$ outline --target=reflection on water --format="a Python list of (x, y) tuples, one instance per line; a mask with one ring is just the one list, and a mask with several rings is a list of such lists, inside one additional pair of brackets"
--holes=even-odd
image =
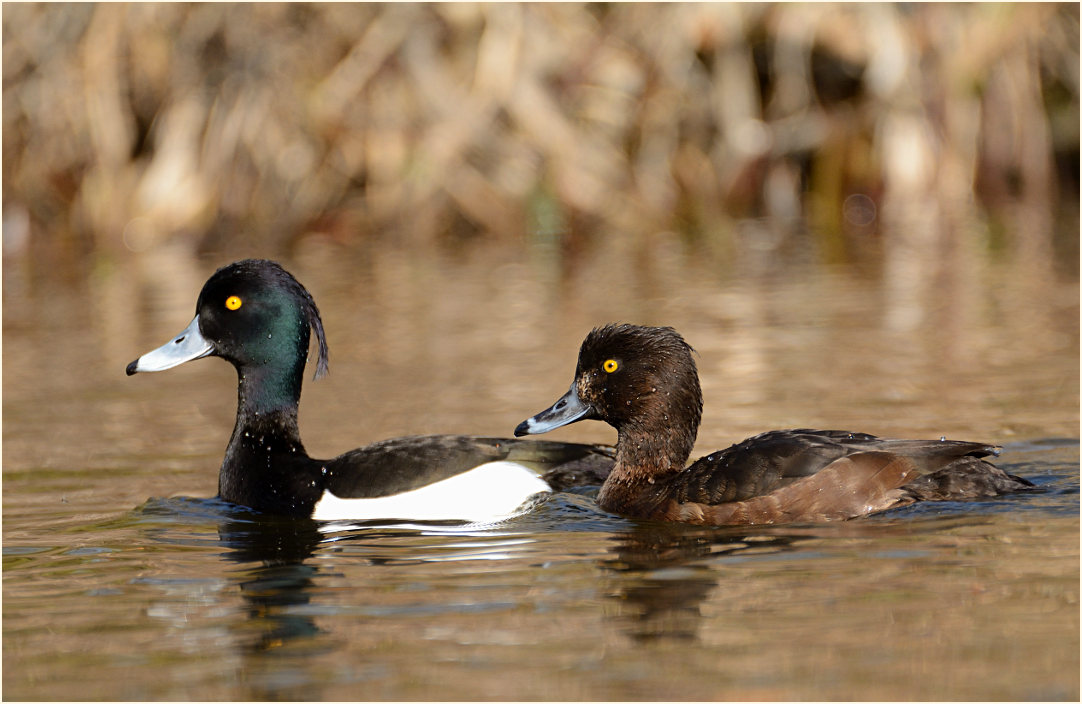
[(773, 554), (785, 550), (794, 540), (785, 536), (732, 534), (717, 530), (694, 530), (681, 526), (661, 526), (652, 525), (638, 528), (620, 536), (612, 559), (602, 561), (604, 566), (619, 574), (616, 587), (610, 595), (620, 605), (613, 610), (615, 618), (626, 622), (625, 629), (634, 639), (672, 638), (691, 641), (697, 640), (702, 615), (700, 605), (717, 585), (719, 577), (704, 559), (713, 556), (732, 556), (740, 554)]
[[(344, 256), (314, 246), (287, 265), (311, 288), (324, 315), (331, 348), (331, 383), (306, 381), (300, 427), (311, 454), (325, 457), (383, 437), (428, 431), (503, 435), (569, 383), (578, 345), (590, 326), (614, 320), (674, 325), (697, 347), (707, 403), (696, 455), (767, 428), (829, 425), (894, 435), (959, 437), (1005, 443), (1002, 466), (1039, 484), (1039, 491), (987, 501), (921, 505), (837, 525), (715, 529), (630, 522), (598, 511), (591, 489), (553, 496), (531, 514), (486, 530), (270, 521), (209, 498), (235, 413), (235, 374), (220, 360), (206, 360), (153, 376), (125, 378), (126, 362), (168, 338), (189, 320), (200, 285), (218, 262), (146, 260), (74, 287), (4, 288), (4, 689), (11, 699), (581, 699), (1078, 698), (1078, 284), (1034, 279), (987, 265), (960, 300), (930, 282), (908, 296), (920, 315), (898, 314), (892, 286), (858, 272), (798, 270), (723, 277), (709, 260), (691, 261), (664, 245), (645, 260), (621, 251), (600, 253), (603, 262), (559, 274), (540, 262), (498, 252), (460, 262), (390, 253)], [(598, 423), (561, 430), (561, 439), (612, 442), (613, 431)]]

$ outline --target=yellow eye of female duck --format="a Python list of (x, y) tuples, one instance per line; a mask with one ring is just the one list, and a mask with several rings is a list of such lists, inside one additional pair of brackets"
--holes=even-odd
[(602, 365), (602, 368), (605, 372), (610, 373), (615, 372), (619, 368), (619, 364), (616, 360), (612, 359), (605, 360)]
[(234, 295), (227, 298), (225, 302), (225, 305), (227, 309), (234, 311), (240, 308), (242, 304), (242, 300), (237, 296)]

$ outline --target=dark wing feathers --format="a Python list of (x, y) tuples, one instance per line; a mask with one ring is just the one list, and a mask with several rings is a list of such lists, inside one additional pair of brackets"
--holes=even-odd
[(711, 504), (742, 501), (768, 494), (818, 474), (838, 460), (859, 453), (882, 453), (905, 458), (916, 472), (906, 480), (913, 481), (926, 475), (943, 474), (938, 480), (925, 480), (920, 490), (927, 494), (947, 491), (952, 481), (946, 478), (958, 464), (967, 468), (970, 479), (965, 482), (954, 481), (959, 487), (982, 491), (981, 496), (1003, 491), (993, 491), (995, 482), (981, 482), (981, 473), (990, 467), (1003, 476), (1002, 485), (1009, 484), (1008, 476), (979, 458), (995, 454), (999, 448), (986, 444), (956, 441), (908, 440), (883, 439), (869, 434), (827, 430), (796, 429), (772, 431), (755, 436), (724, 450), (705, 456), (680, 473), (675, 501)]
[(327, 470), (327, 488), (341, 498), (374, 498), (409, 491), (462, 473), (484, 463), (504, 460), (513, 461), (527, 466), (548, 478), (549, 474), (570, 470), (574, 475), (562, 483), (557, 479), (551, 482), (555, 490), (579, 483), (576, 479), (596, 479), (599, 484), (613, 464), (613, 453), (610, 448), (581, 444), (467, 436), (433, 435), (392, 438), (350, 451), (324, 463)]

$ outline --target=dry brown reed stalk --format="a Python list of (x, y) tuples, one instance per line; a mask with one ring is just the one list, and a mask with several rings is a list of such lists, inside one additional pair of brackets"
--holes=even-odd
[(212, 4), (5, 5), (3, 12), (5, 253), (53, 262), (151, 249), (179, 240), (206, 251), (257, 245), (273, 255), (314, 232), (351, 246), (369, 242), (427, 246), (466, 239), (551, 244), (565, 253), (598, 242), (638, 246), (662, 231), (728, 256), (798, 247), (829, 261), (848, 260), (882, 247), (889, 257), (946, 247), (974, 214), (992, 214), (1015, 236), (1005, 246), (1035, 259), (1051, 258), (1054, 211), (1066, 205), (1077, 211), (1079, 15), (1078, 5), (536, 4)]

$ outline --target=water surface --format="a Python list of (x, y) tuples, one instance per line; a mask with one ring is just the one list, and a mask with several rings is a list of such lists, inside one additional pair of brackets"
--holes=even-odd
[[(527, 516), (485, 528), (325, 525), (260, 517), (213, 501), (217, 470), (235, 412), (235, 373), (215, 359), (128, 379), (123, 366), (188, 324), (199, 288), (217, 263), (175, 257), (97, 273), (86, 281), (60, 285), (5, 270), (3, 402), (4, 690), (7, 699), (1068, 699), (1079, 697), (1078, 285), (996, 269), (981, 270), (959, 296), (920, 280), (903, 296), (879, 277), (828, 269), (731, 277), (662, 247), (647, 263), (618, 259), (558, 272), (546, 261), (496, 252), (462, 261), (387, 253), (353, 258), (315, 247), (287, 264), (312, 291), (323, 313), (331, 348), (331, 376), (305, 386), (300, 422), (308, 451), (321, 457), (392, 435), (437, 431), (507, 436), (519, 421), (555, 401), (571, 380), (578, 344), (591, 326), (617, 320), (676, 326), (698, 350), (706, 408), (695, 456), (775, 426), (841, 427), (887, 435), (961, 438), (1002, 443), (1001, 466), (1039, 484), (1035, 492), (975, 502), (926, 504), (838, 524), (704, 529), (629, 521), (598, 511), (592, 490), (554, 495)], [(611, 442), (615, 433), (601, 424), (580, 423), (551, 438)]]

